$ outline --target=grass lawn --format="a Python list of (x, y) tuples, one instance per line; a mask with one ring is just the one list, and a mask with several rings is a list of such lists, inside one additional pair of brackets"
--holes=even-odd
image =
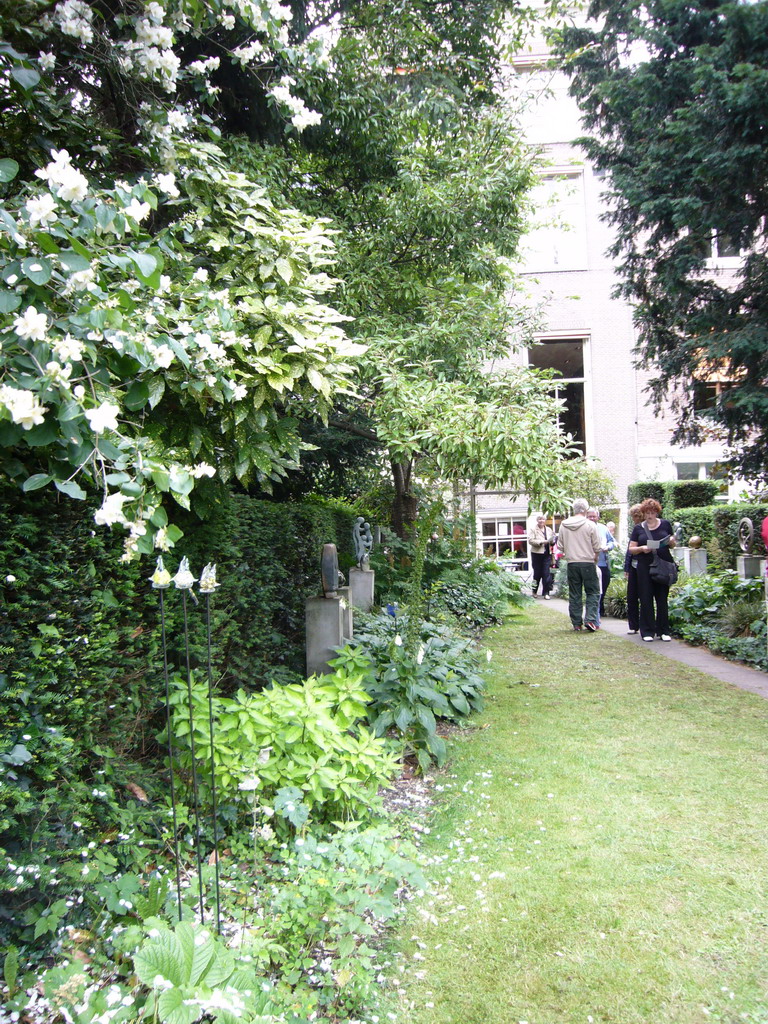
[(424, 846), (433, 893), (414, 904), (395, 952), (394, 976), (400, 979), (398, 1024), (706, 1024), (768, 1024), (768, 702), (607, 633), (574, 634), (565, 616), (538, 605), (488, 635), (494, 670), (485, 713), (452, 744), (452, 763), (437, 780), (437, 805)]

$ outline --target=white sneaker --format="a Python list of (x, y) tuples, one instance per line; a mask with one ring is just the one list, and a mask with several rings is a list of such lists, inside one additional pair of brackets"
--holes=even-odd
[(660, 636), (659, 634), (659, 639), (664, 642), (671, 642), (671, 636), (667, 634), (661, 634)]
[(551, 598), (549, 594), (546, 594), (544, 597), (545, 600), (550, 600)]
[(653, 642), (654, 638), (651, 636), (643, 636), (642, 639), (645, 642)]

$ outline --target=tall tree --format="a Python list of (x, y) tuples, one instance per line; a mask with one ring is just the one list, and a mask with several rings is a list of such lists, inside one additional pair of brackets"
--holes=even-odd
[(360, 394), (369, 425), (338, 415), (333, 420), (385, 445), (395, 487), (394, 524), (401, 532), (416, 514), (415, 477), (420, 474), (512, 487), (541, 501), (561, 499), (568, 485), (561, 458), (570, 448), (555, 426), (556, 412), (547, 381), (528, 371), (495, 375), (486, 369), (491, 360), (508, 355), (512, 336), (526, 337), (534, 321), (524, 301), (516, 306), (510, 264), (524, 227), (523, 200), (534, 179), (533, 160), (510, 113), (499, 103), (498, 76), (503, 55), (502, 34), (511, 40), (521, 21), (510, 22), (511, 3), (404, 5), (385, 0), (351, 6), (338, 23), (332, 74), (310, 73), (301, 83), (306, 104), (322, 113), (322, 123), (288, 139), (286, 157), (252, 150), (250, 159), (263, 161), (261, 173), (272, 172), (292, 205), (329, 219), (338, 231), (339, 273), (344, 282), (339, 307), (353, 318), (347, 329), (369, 349), (361, 365)]
[[(611, 209), (607, 219), (617, 228), (613, 254), (620, 260), (621, 292), (636, 303), (639, 356), (650, 372), (649, 389), (658, 404), (670, 396), (677, 418), (676, 442), (697, 443), (714, 428), (729, 444), (730, 469), (751, 478), (768, 479), (768, 256), (765, 213), (768, 196), (768, 5), (730, 0), (651, 0), (642, 4), (628, 0), (592, 0), (588, 15), (599, 27), (571, 27), (562, 34), (560, 50), (572, 75), (572, 91), (584, 114), (584, 124), (593, 134), (581, 142), (598, 168), (609, 172)], [(693, 387), (716, 380), (719, 394), (706, 420), (699, 417), (690, 398)], [(733, 278), (713, 272), (708, 256), (743, 253)]]

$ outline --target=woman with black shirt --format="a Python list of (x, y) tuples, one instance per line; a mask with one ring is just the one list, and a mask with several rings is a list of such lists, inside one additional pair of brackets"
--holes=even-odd
[[(673, 561), (671, 550), (676, 544), (673, 529), (669, 521), (660, 518), (662, 509), (657, 500), (648, 498), (639, 506), (643, 520), (634, 527), (630, 539), (628, 550), (637, 573), (637, 585), (640, 608), (639, 620), (640, 630), (643, 641), (652, 642), (655, 634), (661, 640), (667, 642), (671, 640), (669, 633), (668, 604), (669, 587), (652, 579), (650, 575), (650, 568), (655, 554), (660, 560)], [(652, 548), (649, 542), (656, 542)]]

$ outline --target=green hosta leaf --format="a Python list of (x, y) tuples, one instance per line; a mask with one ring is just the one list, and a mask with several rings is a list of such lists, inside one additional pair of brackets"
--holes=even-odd
[(13, 180), (19, 171), (19, 164), (14, 159), (5, 158), (0, 160), (0, 183), (7, 183)]
[(140, 981), (149, 987), (154, 987), (155, 979), (161, 978), (175, 986), (179, 986), (185, 983), (188, 977), (187, 966), (181, 944), (173, 932), (162, 932), (160, 935), (144, 944), (134, 958), (134, 968)]
[(178, 989), (174, 988), (161, 993), (157, 1001), (158, 1014), (162, 1024), (192, 1024), (200, 1015), (200, 1009), (197, 1004), (187, 1005), (185, 1001), (185, 994)]
[(277, 272), (284, 281), (289, 284), (293, 277), (293, 271), (290, 262), (284, 258), (279, 258), (275, 263), (275, 268)]

